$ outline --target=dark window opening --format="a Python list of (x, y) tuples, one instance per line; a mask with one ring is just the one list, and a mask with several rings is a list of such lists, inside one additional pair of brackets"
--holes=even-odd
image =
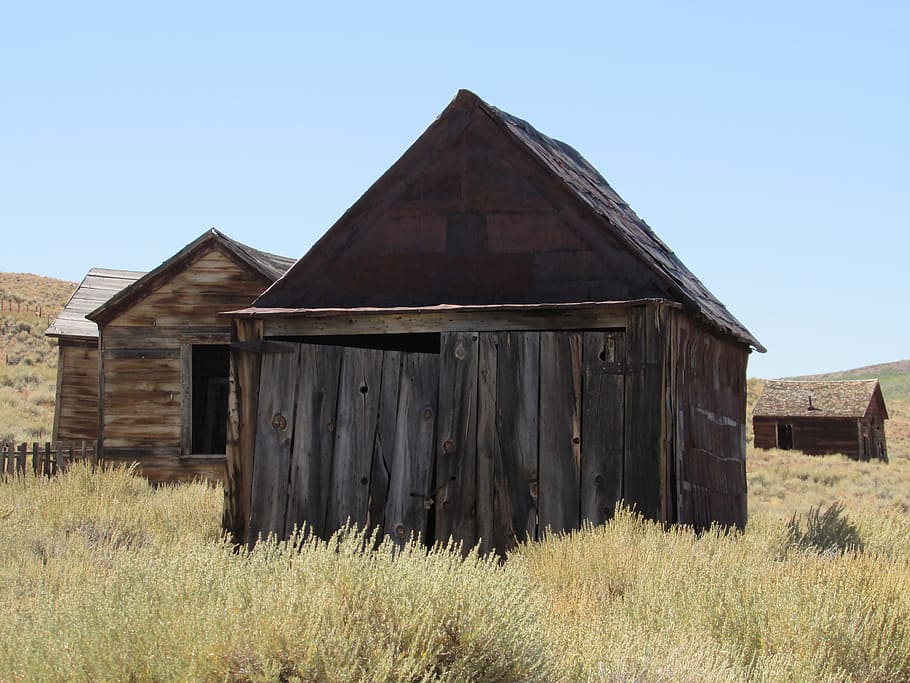
[(777, 424), (777, 436), (778, 448), (782, 450), (791, 450), (793, 447), (793, 430), (792, 425), (786, 424)]
[(226, 454), (226, 442), (229, 362), (229, 347), (225, 345), (192, 345), (192, 454)]

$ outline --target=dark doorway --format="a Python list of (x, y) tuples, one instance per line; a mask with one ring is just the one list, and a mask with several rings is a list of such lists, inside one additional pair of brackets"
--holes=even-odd
[(226, 434), (229, 363), (229, 347), (225, 345), (193, 345), (192, 354), (192, 454), (224, 454), (226, 450)]
[(793, 430), (792, 425), (786, 424), (777, 424), (777, 438), (778, 448), (782, 450), (791, 450), (793, 447)]

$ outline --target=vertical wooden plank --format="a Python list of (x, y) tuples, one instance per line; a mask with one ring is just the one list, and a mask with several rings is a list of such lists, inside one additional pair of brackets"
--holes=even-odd
[(193, 443), (192, 426), (193, 400), (192, 385), (192, 344), (182, 343), (180, 347), (180, 378), (181, 398), (180, 411), (181, 415), (180, 434), (180, 455), (188, 455), (192, 453)]
[(261, 358), (260, 349), (252, 346), (262, 342), (263, 325), (261, 320), (235, 319), (232, 323), (232, 339), (230, 364), (225, 474), (225, 502), (222, 520), (222, 526), (234, 543), (249, 543), (249, 523), (253, 468), (255, 456), (256, 431)]
[(104, 430), (105, 411), (104, 408), (106, 398), (105, 395), (105, 375), (106, 369), (104, 353), (104, 328), (100, 324), (98, 327), (99, 336), (98, 341), (98, 413), (97, 436), (97, 451), (96, 460), (103, 458), (104, 440), (105, 435)]
[(342, 354), (333, 462), (326, 516), (325, 533), (330, 534), (350, 521), (363, 527), (367, 521), (370, 472), (381, 394), (382, 353), (375, 350), (345, 347)]
[(624, 376), (626, 347), (624, 333), (620, 331), (583, 333), (584, 390), (581, 445), (581, 519), (598, 525), (611, 518), (616, 504), (622, 497), (623, 471), (625, 384)]
[(497, 366), (497, 381), (499, 426), (501, 443), (501, 484), (509, 510), (502, 515), (511, 522), (506, 538), (507, 543), (503, 550), (511, 549), (516, 543), (538, 539), (539, 439), (540, 332), (509, 332), (503, 334)]
[(538, 438), (539, 382), (539, 353), (540, 335), (536, 332), (502, 332), (480, 336), (481, 345), (478, 414), (478, 497), (483, 496), (483, 505), (478, 498), (478, 531), (489, 534), (491, 546), (481, 545), (482, 550), (494, 549), (502, 555), (518, 543), (537, 539)]
[(279, 538), (284, 538), (290, 470), (290, 452), (292, 443), (299, 354), (299, 344), (270, 342), (263, 350), (259, 395), (259, 413), (257, 421), (255, 450), (256, 456), (253, 468), (253, 487), (248, 543), (255, 543), (259, 538), (274, 534)]
[(292, 451), (286, 532), (290, 533), (295, 523), (299, 528), (305, 523), (316, 536), (325, 537), (325, 515), (327, 504), (334, 445), (338, 387), (341, 359), (341, 347), (301, 344), (297, 388), (297, 403), (294, 428), (294, 442)]
[(540, 356), (539, 479), (539, 526), (541, 531), (564, 532), (578, 528), (580, 520), (581, 452), (581, 392), (582, 388), (581, 347), (581, 334), (572, 332), (540, 332)]
[(437, 423), (436, 460), (437, 499), (436, 512), (436, 540), (445, 542), (452, 538), (462, 543), (463, 552), (467, 553), (474, 545), (477, 537), (476, 522), (477, 420), (479, 337), (477, 332), (442, 333), (441, 339)]
[(385, 351), (382, 356), (381, 394), (376, 436), (374, 440), (370, 478), (369, 496), (368, 527), (377, 532), (377, 542), (385, 532), (385, 515), (394, 458), (394, 450), (403, 354), (398, 351)]
[(627, 329), (627, 341), (629, 369), (626, 375), (626, 409), (624, 475), (623, 491), (626, 502), (650, 519), (660, 519), (662, 507), (661, 498), (661, 450), (663, 369), (662, 364), (663, 340), (659, 329), (656, 303), (629, 309), (629, 323)]
[[(55, 391), (55, 408), (52, 429), (52, 438), (56, 441), (59, 437), (61, 410), (62, 406), (63, 388), (63, 380), (68, 371), (65, 352), (66, 346), (60, 342), (58, 338), (58, 356), (57, 373)], [(0, 461), (0, 466), (2, 466), (2, 461)], [(3, 467), (0, 467), (1, 472)]]
[[(26, 475), (28, 464), (28, 444), (24, 442), (19, 446), (18, 459), (19, 461), (17, 470), (23, 475)], [(33, 465), (34, 467), (34, 460)]]
[(495, 494), (495, 470), (494, 463), (501, 461), (501, 447), (498, 428), (497, 380), (498, 376), (497, 370), (499, 333), (479, 333), (478, 358), (478, 401), (476, 457), (476, 501), (475, 505), (476, 543), (481, 554), (487, 554), (503, 542), (503, 538), (495, 536), (497, 529), (494, 498)]
[(412, 536), (426, 534), (428, 511), (434, 503), (432, 489), (433, 457), (440, 358), (434, 354), (408, 353), (403, 356), (397, 406), (395, 431), (388, 496), (385, 513), (385, 531), (396, 543), (403, 544)]

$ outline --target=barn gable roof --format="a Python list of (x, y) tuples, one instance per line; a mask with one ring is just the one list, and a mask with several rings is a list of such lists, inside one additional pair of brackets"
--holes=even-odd
[[(650, 269), (656, 281), (676, 299), (716, 329), (759, 351), (766, 351), (755, 337), (724, 307), (620, 197), (594, 167), (569, 145), (544, 135), (527, 122), (488, 104), (469, 91), (461, 90), (431, 126), (405, 153), (330, 229), (293, 267), (254, 303), (254, 308), (293, 308), (302, 305), (294, 299), (294, 281), (304, 279), (307, 274), (326, 268), (331, 261), (326, 252), (344, 245), (359, 210), (375, 201), (375, 194), (401, 192), (406, 184), (404, 176), (416, 157), (439, 155), (438, 138), (446, 136), (452, 137), (459, 128), (468, 125), (469, 117), (465, 113), (479, 110), (490, 118), (498, 130), (534, 161), (543, 174), (562, 186), (569, 201), (573, 201), (588, 215), (594, 217), (603, 231), (594, 239), (616, 241), (634, 258)], [(452, 301), (437, 301), (438, 304), (459, 303)]]
[(866, 416), (870, 409), (879, 407), (884, 419), (888, 417), (878, 380), (826, 381), (772, 380), (766, 383), (763, 391), (753, 410), (753, 416), (766, 417), (798, 417), (825, 418), (837, 417), (852, 418), (861, 418)]
[(98, 329), (96, 323), (87, 319), (86, 315), (93, 311), (144, 275), (144, 272), (96, 268), (92, 267), (45, 333), (49, 337), (63, 338), (84, 341), (96, 341), (98, 337)]
[(103, 323), (130, 306), (182, 270), (199, 256), (211, 249), (220, 247), (236, 260), (260, 275), (270, 283), (274, 282), (294, 263), (294, 259), (272, 254), (258, 250), (230, 238), (213, 227), (187, 245), (176, 254), (151, 271), (147, 273), (89, 313), (85, 317), (97, 323)]

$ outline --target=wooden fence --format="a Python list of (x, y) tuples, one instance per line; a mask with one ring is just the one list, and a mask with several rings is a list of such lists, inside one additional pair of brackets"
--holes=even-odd
[(10, 441), (5, 441), (0, 444), (0, 477), (6, 479), (12, 476), (25, 474), (30, 470), (36, 475), (53, 476), (62, 471), (72, 462), (89, 461), (94, 465), (98, 463), (96, 441), (28, 443), (17, 443)]

